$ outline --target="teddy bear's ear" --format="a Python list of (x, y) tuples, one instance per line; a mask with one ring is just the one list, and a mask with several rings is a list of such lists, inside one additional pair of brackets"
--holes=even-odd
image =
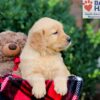
[(27, 38), (29, 38), (31, 47), (37, 51), (41, 53), (40, 54), (44, 55), (46, 47), (45, 44), (45, 35), (44, 37), (45, 31), (44, 30), (41, 30), (31, 33), (31, 36)]

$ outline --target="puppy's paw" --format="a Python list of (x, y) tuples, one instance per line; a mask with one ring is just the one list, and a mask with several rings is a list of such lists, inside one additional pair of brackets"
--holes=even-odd
[(55, 91), (59, 94), (64, 95), (67, 93), (67, 83), (66, 79), (64, 80), (65, 79), (61, 79), (57, 78), (59, 79), (55, 79), (54, 83), (55, 87), (54, 86)]
[(33, 95), (38, 99), (39, 99), (45, 96), (46, 94), (46, 90), (45, 86), (43, 86), (40, 82), (40, 86), (39, 83), (37, 86), (33, 87), (32, 92)]

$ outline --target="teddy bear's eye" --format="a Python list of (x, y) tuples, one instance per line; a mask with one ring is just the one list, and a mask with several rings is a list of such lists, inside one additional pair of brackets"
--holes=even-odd
[(52, 33), (55, 35), (58, 34), (57, 30), (56, 32)]

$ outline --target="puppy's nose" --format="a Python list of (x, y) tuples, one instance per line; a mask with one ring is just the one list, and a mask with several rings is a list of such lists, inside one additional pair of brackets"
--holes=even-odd
[(12, 50), (16, 50), (17, 47), (16, 44), (9, 44), (9, 49)]
[(71, 38), (69, 36), (67, 39), (67, 42), (71, 42)]

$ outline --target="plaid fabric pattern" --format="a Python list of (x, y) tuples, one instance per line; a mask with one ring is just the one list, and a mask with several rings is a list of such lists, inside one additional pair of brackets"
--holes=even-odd
[[(17, 76), (13, 75), (7, 75), (5, 76), (0, 78), (0, 92), (5, 98), (5, 99), (0, 97), (0, 100), (37, 100), (31, 93), (32, 88), (28, 83), (27, 81)], [(54, 82), (49, 80), (46, 81), (46, 89), (47, 93), (45, 97), (41, 99), (38, 100), (78, 100), (79, 98), (80, 92), (82, 85), (83, 81), (81, 80), (83, 79), (77, 76), (70, 76), (67, 83), (68, 91), (66, 95), (64, 96), (62, 96), (58, 94), (54, 91)]]

